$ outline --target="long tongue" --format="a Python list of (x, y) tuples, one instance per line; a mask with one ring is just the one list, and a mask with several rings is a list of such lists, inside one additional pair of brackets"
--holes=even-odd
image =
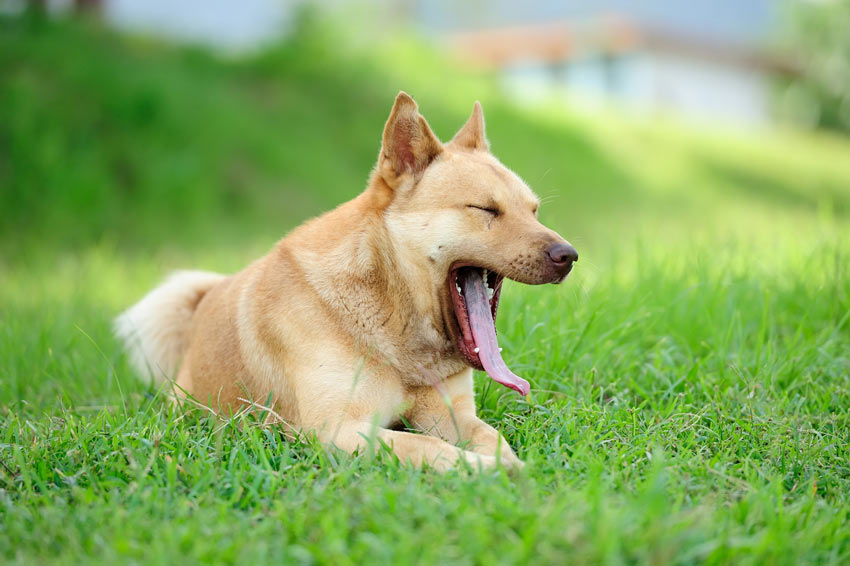
[(522, 395), (526, 395), (530, 389), (529, 383), (510, 371), (501, 357), (496, 337), (496, 333), (489, 300), (485, 287), (481, 271), (477, 269), (464, 269), (459, 274), (460, 285), (463, 291), (466, 304), (470, 328), (478, 351), (479, 360), (488, 374), (493, 380), (518, 392)]

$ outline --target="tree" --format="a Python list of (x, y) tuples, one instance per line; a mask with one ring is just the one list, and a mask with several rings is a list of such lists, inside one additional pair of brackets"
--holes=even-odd
[(800, 77), (792, 84), (786, 94), (786, 105), (794, 117), (815, 126), (850, 132), (850, 0), (811, 0), (796, 3), (792, 10), (792, 42), (800, 52), (799, 58), (802, 65)]

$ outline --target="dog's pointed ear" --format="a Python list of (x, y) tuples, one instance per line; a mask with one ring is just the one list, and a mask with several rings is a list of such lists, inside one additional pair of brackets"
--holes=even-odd
[(406, 174), (419, 175), (443, 150), (442, 144), (434, 134), (424, 117), (419, 114), (417, 103), (406, 93), (401, 91), (397, 96), (383, 133), (382, 146), (379, 162), (379, 172), (392, 187)]
[(457, 147), (468, 149), (472, 149), (489, 150), (489, 143), (486, 138), (485, 131), (485, 125), (483, 111), (480, 102), (476, 101), (473, 108), (472, 114), (465, 124), (457, 133), (451, 141), (450, 144)]

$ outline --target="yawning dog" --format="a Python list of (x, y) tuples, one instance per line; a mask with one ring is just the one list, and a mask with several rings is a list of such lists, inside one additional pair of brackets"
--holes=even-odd
[[(220, 411), (236, 411), (249, 399), (270, 402), (274, 413), (291, 428), (315, 434), (321, 442), (352, 453), (385, 444), (402, 460), (443, 470), (465, 462), (477, 468), (523, 465), (499, 433), (476, 416), (472, 368), (483, 370), (495, 381), (526, 395), (530, 384), (509, 371), (500, 354), (494, 324), (504, 277), (527, 284), (560, 283), (578, 258), (574, 247), (537, 220), (539, 200), (525, 183), (490, 154), (480, 104), (475, 103), (472, 116), (448, 144), (439, 142), (411, 97), (400, 92), (385, 126), (378, 160), (365, 191), (352, 200), (290, 232), (266, 256), (231, 276), (196, 271), (178, 272), (118, 318), (115, 325), (137, 369), (158, 381), (176, 379), (175, 390)], [(403, 422), (416, 431), (394, 430)]]

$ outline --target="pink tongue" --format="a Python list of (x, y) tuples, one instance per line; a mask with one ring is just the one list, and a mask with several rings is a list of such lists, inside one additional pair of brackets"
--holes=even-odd
[(464, 294), (471, 331), (475, 344), (478, 349), (479, 360), (490, 377), (495, 381), (525, 395), (529, 392), (530, 386), (527, 381), (512, 373), (507, 367), (500, 354), (490, 304), (481, 271), (477, 269), (463, 269), (459, 274), (460, 285)]

